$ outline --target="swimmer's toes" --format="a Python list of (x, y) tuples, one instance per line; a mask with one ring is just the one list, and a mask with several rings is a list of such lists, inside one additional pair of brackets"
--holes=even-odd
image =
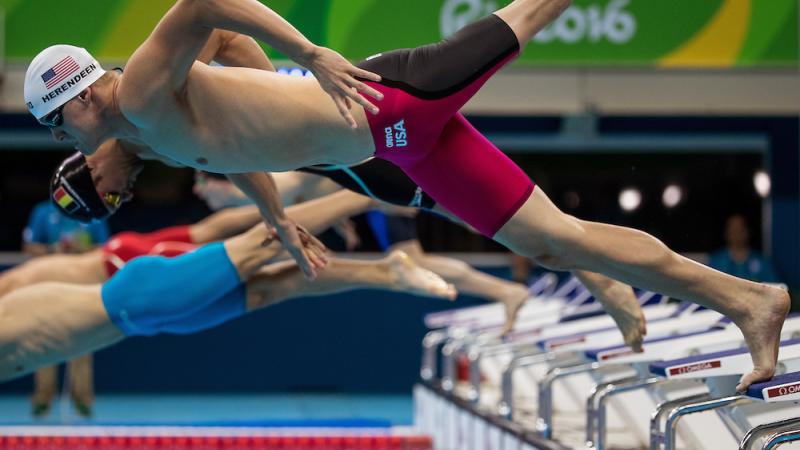
[(456, 289), (454, 285), (448, 283), (445, 298), (446, 298), (452, 301), (455, 301), (458, 294)]
[(515, 300), (504, 302), (506, 320), (501, 334), (504, 335), (512, 331), (515, 324), (519, 315), (521, 309), (527, 299), (527, 296), (519, 301)]
[(744, 392), (752, 384), (757, 382), (764, 381), (768, 380), (773, 377), (775, 372), (775, 368), (773, 367), (771, 368), (754, 368), (754, 370), (747, 374), (743, 375), (736, 387), (736, 392)]

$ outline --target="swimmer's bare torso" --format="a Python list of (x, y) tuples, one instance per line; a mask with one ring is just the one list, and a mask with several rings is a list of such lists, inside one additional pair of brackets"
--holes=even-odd
[[(360, 161), (374, 154), (374, 146), (364, 108), (357, 103), (368, 104), (355, 90), (355, 86), (378, 93), (353, 77), (377, 77), (353, 66), (335, 52), (312, 44), (277, 15), (259, 3), (247, 1), (234, 5), (223, 2), (197, 2), (178, 1), (169, 11), (147, 39), (133, 54), (123, 73), (114, 84), (112, 108), (121, 120), (123, 135), (109, 136), (138, 141), (164, 157), (187, 166), (222, 173), (235, 173), (259, 171), (285, 171), (308, 165), (324, 163), (346, 164)], [(195, 61), (214, 30), (232, 22), (247, 29), (314, 71), (318, 79), (291, 77), (254, 69), (227, 67), (211, 67)], [(351, 106), (348, 114), (340, 109), (347, 101)], [(346, 98), (335, 103), (339, 88)]]
[[(185, 89), (177, 94), (167, 89), (154, 91), (145, 108), (141, 106), (142, 99), (138, 95), (129, 101), (124, 94), (119, 97), (120, 110), (138, 129), (137, 140), (151, 148), (155, 154), (141, 154), (146, 158), (168, 159), (190, 167), (223, 173), (257, 171), (283, 171), (316, 164), (348, 164), (360, 161), (374, 153), (374, 147), (363, 107), (356, 106), (351, 109), (359, 127), (354, 130), (349, 128), (328, 96), (314, 79), (292, 77), (264, 71), (244, 68), (212, 67), (196, 62), (188, 74)], [(119, 80), (120, 92), (125, 92), (127, 73)], [(134, 103), (133, 113), (128, 112), (128, 103)]]

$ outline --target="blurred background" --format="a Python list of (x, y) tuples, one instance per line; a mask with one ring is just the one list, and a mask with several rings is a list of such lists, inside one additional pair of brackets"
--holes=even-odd
[[(469, 119), (528, 173), (562, 209), (581, 218), (629, 226), (650, 232), (674, 249), (704, 262), (733, 240), (752, 249), (773, 265), (776, 278), (789, 285), (797, 299), (800, 285), (800, 125), (800, 89), (797, 0), (673, 0), (667, 3), (642, 0), (574, 0), (574, 4), (557, 22), (539, 35), (515, 64), (496, 75), (464, 109)], [(405, 399), (417, 377), (424, 313), (449, 306), (435, 301), (384, 293), (359, 293), (288, 302), (195, 336), (132, 339), (95, 355), (95, 382), (98, 393), (258, 393), (395, 394)], [(0, 261), (6, 268), (22, 261), (23, 230), (36, 203), (46, 199), (51, 171), (71, 150), (55, 143), (27, 112), (21, 96), (24, 72), (32, 57), (45, 47), (60, 42), (86, 47), (107, 68), (123, 64), (173, 2), (155, 0), (0, 0)], [(265, 2), (318, 44), (329, 46), (355, 61), (383, 50), (429, 44), (508, 2), (490, 0), (277, 0)], [(149, 163), (136, 186), (135, 199), (107, 222), (112, 233), (125, 230), (148, 231), (170, 225), (196, 222), (210, 212), (192, 193), (193, 172)], [(428, 251), (453, 254), (494, 274), (510, 277), (509, 256), (502, 246), (429, 214), (418, 219), (419, 237)], [(362, 241), (356, 251), (375, 252), (379, 248), (362, 217), (354, 218)], [(0, 394), (23, 395), (31, 389), (29, 378), (0, 386)], [(268, 53), (287, 74), (303, 75), (291, 62), (267, 48)], [(479, 299), (458, 299), (468, 305)]]

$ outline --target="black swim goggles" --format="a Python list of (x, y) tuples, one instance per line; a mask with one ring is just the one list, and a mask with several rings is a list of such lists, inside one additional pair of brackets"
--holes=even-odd
[(48, 127), (52, 128), (60, 126), (63, 124), (63, 109), (66, 103), (65, 103), (60, 106), (43, 117), (38, 119), (39, 123)]

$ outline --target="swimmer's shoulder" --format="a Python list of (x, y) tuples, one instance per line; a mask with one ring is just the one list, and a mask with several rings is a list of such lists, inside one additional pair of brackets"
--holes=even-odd
[[(117, 87), (117, 100), (120, 111), (128, 120), (141, 127), (161, 125), (170, 111), (172, 111), (175, 104), (180, 102), (185, 96), (186, 90), (186, 83), (175, 85), (167, 72), (153, 71), (147, 68), (141, 69), (137, 66), (129, 63), (124, 73), (120, 77)], [(195, 65), (204, 66), (201, 62)]]
[(148, 89), (140, 89), (135, 85), (131, 85), (129, 75), (122, 76), (117, 87), (116, 98), (119, 110), (125, 118), (138, 127), (146, 127), (158, 121), (158, 117), (159, 102), (153, 98), (155, 95), (147, 95)]

